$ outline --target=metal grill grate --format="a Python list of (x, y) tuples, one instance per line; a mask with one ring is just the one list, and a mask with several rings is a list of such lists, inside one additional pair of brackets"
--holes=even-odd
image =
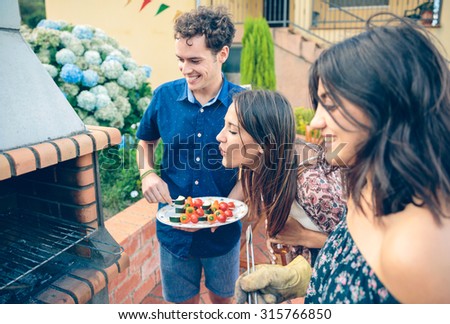
[(97, 229), (79, 223), (75, 223), (41, 214), (32, 214), (16, 211), (14, 212), (0, 214), (0, 274), (0, 291), (6, 288), (80, 242), (90, 237)]

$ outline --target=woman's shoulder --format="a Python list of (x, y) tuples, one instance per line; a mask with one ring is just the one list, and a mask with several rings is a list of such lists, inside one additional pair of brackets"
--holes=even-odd
[(450, 303), (450, 275), (450, 246), (449, 242), (450, 232), (450, 219), (443, 219), (441, 227), (437, 224), (428, 210), (422, 207), (410, 205), (401, 212), (387, 216), (386, 228), (380, 253), (380, 278), (391, 293), (400, 301), (404, 303)]

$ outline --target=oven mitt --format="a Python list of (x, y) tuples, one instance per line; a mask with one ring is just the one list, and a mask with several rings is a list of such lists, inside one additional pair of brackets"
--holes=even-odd
[(236, 303), (245, 303), (248, 299), (248, 293), (257, 291), (259, 304), (265, 303), (269, 304), (280, 303), (287, 300), (305, 296), (308, 287), (312, 272), (310, 265), (303, 256), (298, 256), (286, 266), (267, 264), (256, 266), (255, 272), (249, 274), (245, 273), (240, 276), (236, 282), (235, 289), (235, 297)]

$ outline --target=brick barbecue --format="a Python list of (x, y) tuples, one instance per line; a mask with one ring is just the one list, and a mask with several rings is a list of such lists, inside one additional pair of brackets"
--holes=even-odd
[(121, 132), (115, 128), (84, 125), (25, 42), (19, 32), (20, 17), (17, 0), (3, 0), (0, 4), (0, 123), (0, 303), (108, 303), (108, 283), (129, 266), (129, 259), (104, 226), (99, 178), (98, 153), (121, 142)]

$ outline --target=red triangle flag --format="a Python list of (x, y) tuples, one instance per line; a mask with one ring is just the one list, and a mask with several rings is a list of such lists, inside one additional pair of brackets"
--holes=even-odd
[(151, 2), (153, 0), (144, 0), (141, 7), (139, 11), (142, 11), (145, 7), (145, 6)]

